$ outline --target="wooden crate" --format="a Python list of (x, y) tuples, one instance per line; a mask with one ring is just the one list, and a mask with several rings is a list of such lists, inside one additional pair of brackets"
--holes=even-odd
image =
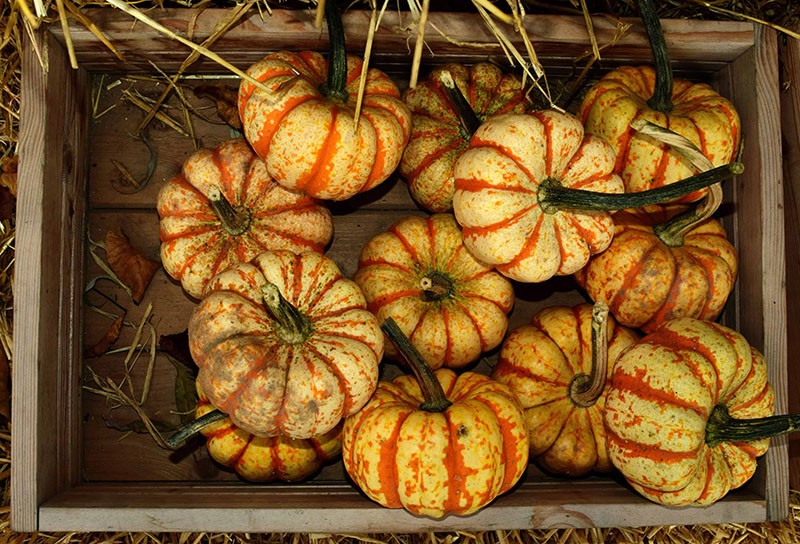
[[(165, 179), (175, 174), (194, 142), (158, 125), (149, 132), (159, 154), (151, 185), (136, 195), (121, 195), (110, 188), (118, 174), (110, 164), (116, 158), (138, 176), (149, 158), (146, 146), (129, 136), (143, 116), (140, 110), (120, 105), (102, 116), (96, 116), (135, 75), (177, 71), (189, 50), (110, 8), (91, 12), (92, 19), (126, 57), (121, 62), (81, 26), (70, 27), (79, 68), (71, 69), (61, 28), (40, 28), (24, 51), (16, 262), (12, 480), (12, 529), (19, 531), (210, 531), (365, 533), (748, 522), (785, 519), (788, 515), (788, 464), (786, 439), (775, 439), (750, 483), (708, 508), (666, 508), (644, 500), (613, 476), (570, 480), (545, 477), (532, 466), (520, 486), (475, 515), (436, 521), (377, 506), (347, 482), (340, 464), (329, 466), (309, 483), (249, 485), (212, 465), (200, 449), (177, 456), (158, 448), (149, 436), (109, 429), (102, 418), (115, 416), (98, 396), (87, 391), (82, 347), (102, 334), (99, 317), (84, 304), (83, 288), (96, 273), (88, 254), (87, 239), (101, 239), (105, 231), (119, 225), (148, 256), (158, 256), (156, 190)], [(771, 29), (735, 22), (663, 21), (670, 50), (678, 72), (710, 82), (735, 102), (744, 123), (746, 173), (727, 183), (722, 217), (741, 253), (741, 275), (722, 321), (740, 331), (767, 356), (779, 414), (787, 409), (786, 321), (777, 40)], [(423, 213), (410, 202), (404, 183), (395, 176), (378, 189), (352, 201), (334, 205), (336, 235), (329, 253), (349, 276), (354, 272), (357, 253), (364, 241), (403, 215)], [(314, 27), (312, 12), (275, 10), (270, 17), (249, 16), (215, 44), (214, 51), (243, 69), (271, 49), (326, 49), (328, 39)], [(506, 60), (477, 14), (431, 13), (429, 32), (423, 62)], [(548, 74), (569, 75), (575, 59), (589, 51), (589, 41), (582, 18), (536, 15), (524, 21)], [(193, 304), (162, 271), (157, 274), (142, 305), (130, 309), (129, 318), (137, 320), (152, 301), (160, 335), (183, 331)], [(404, 81), (411, 63), (410, 15), (387, 12), (375, 39), (373, 62)], [(547, 304), (583, 301), (568, 277), (537, 286), (520, 286), (511, 326), (528, 321), (534, 310)], [(209, 35), (225, 12), (178, 10), (152, 11), (164, 25), (200, 41)], [(643, 30), (635, 25), (616, 45), (603, 50), (602, 70), (624, 63), (649, 63), (650, 53)], [(149, 409), (154, 417), (173, 418), (170, 401), (174, 374), (170, 364), (158, 358)], [(350, 49), (362, 51), (369, 15), (352, 11), (344, 17)], [(210, 147), (230, 135), (222, 125), (197, 121), (198, 143)], [(599, 44), (609, 43), (616, 29), (612, 21), (598, 17), (594, 22)], [(201, 59), (190, 71), (221, 74), (217, 64)], [(113, 357), (91, 361), (113, 375)]]

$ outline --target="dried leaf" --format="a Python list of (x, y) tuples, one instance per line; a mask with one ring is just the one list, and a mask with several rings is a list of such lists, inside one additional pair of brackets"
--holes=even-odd
[(0, 348), (0, 415), (7, 421), (9, 421), (11, 416), (11, 381), (9, 361), (4, 350)]
[(189, 350), (188, 331), (185, 330), (181, 332), (169, 335), (163, 335), (159, 337), (159, 349), (178, 361), (184, 365), (191, 373), (194, 377), (196, 373), (197, 368)]
[(214, 84), (212, 85), (200, 85), (194, 89), (194, 94), (199, 97), (205, 97), (210, 98), (215, 101), (217, 113), (222, 120), (235, 129), (242, 130), (242, 123), (239, 116), (237, 91), (223, 84)]
[(131, 289), (133, 301), (138, 305), (141, 301), (145, 292), (156, 271), (160, 268), (161, 264), (146, 257), (132, 245), (126, 235), (120, 229), (107, 232), (105, 244), (108, 264), (120, 280)]
[(196, 378), (193, 372), (181, 362), (168, 355), (168, 360), (172, 363), (176, 371), (175, 385), (174, 387), (176, 410), (182, 424), (184, 425), (189, 423), (195, 419), (195, 409), (198, 402), (198, 398), (196, 388)]
[(3, 158), (0, 164), (0, 185), (8, 190), (13, 197), (16, 197), (17, 193), (17, 176), (18, 158), (17, 155)]
[(101, 339), (94, 345), (86, 349), (85, 356), (87, 358), (99, 357), (107, 352), (119, 338), (124, 321), (125, 315), (124, 313), (116, 318), (109, 329)]

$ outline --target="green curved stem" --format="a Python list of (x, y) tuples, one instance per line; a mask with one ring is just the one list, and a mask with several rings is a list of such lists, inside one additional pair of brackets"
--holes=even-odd
[(244, 210), (236, 210), (218, 189), (215, 188), (209, 191), (208, 199), (220, 222), (223, 228), (229, 235), (238, 236), (242, 234), (248, 230), (251, 224), (252, 216)]
[(800, 430), (800, 414), (780, 415), (744, 420), (731, 417), (726, 406), (718, 404), (713, 410), (706, 424), (706, 442), (711, 448), (723, 442), (749, 442), (769, 438), (790, 432)]
[(679, 247), (683, 246), (686, 234), (713, 215), (719, 207), (722, 201), (722, 187), (718, 184), (710, 186), (709, 191), (703, 201), (686, 211), (675, 216), (663, 223), (652, 228), (654, 233), (667, 247)]
[(428, 412), (443, 412), (452, 404), (446, 397), (436, 375), (394, 320), (390, 317), (382, 323), (381, 329), (397, 348), (400, 353), (412, 369), (422, 391), (425, 401), (419, 408)]
[(583, 373), (576, 375), (570, 383), (569, 396), (573, 403), (583, 408), (587, 408), (595, 404), (605, 388), (608, 371), (608, 332), (607, 321), (609, 313), (609, 309), (607, 305), (601, 302), (595, 302), (592, 312), (592, 324), (591, 328), (592, 338), (592, 367), (589, 375)]
[(312, 327), (311, 320), (285, 299), (276, 285), (268, 282), (261, 289), (261, 293), (266, 307), (269, 312), (277, 323), (277, 329), (282, 340), (288, 344), (299, 344), (307, 340), (312, 331)]
[(656, 77), (653, 96), (647, 101), (649, 107), (657, 111), (668, 114), (672, 111), (673, 74), (665, 39), (662, 27), (652, 0), (637, 0), (640, 16), (644, 25), (650, 44), (653, 55), (656, 73)]
[(347, 101), (349, 95), (346, 90), (347, 60), (345, 37), (341, 15), (334, 0), (326, 0), (324, 10), (328, 30), (330, 54), (328, 66), (327, 82), (323, 92), (329, 98)]
[(172, 449), (176, 449), (182, 445), (186, 440), (207, 426), (228, 417), (228, 415), (217, 409), (211, 411), (196, 419), (179, 429), (169, 437), (165, 439), (165, 443)]
[(675, 183), (639, 192), (627, 193), (606, 193), (568, 188), (564, 187), (557, 179), (547, 179), (538, 186), (538, 201), (544, 213), (552, 213), (564, 209), (592, 211), (610, 211), (636, 208), (670, 201), (695, 191), (714, 185), (733, 175), (741, 174), (744, 170), (743, 163), (733, 162), (698, 174)]
[(458, 87), (449, 71), (443, 71), (439, 78), (446, 92), (458, 115), (464, 137), (468, 139), (475, 133), (482, 123), (469, 102)]

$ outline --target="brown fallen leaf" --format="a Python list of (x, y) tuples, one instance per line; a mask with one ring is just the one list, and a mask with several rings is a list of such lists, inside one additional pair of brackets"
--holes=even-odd
[(208, 85), (199, 85), (194, 90), (194, 94), (199, 97), (208, 97), (215, 101), (217, 112), (220, 118), (233, 128), (238, 130), (242, 130), (242, 123), (239, 116), (238, 105), (238, 95), (237, 91), (223, 84), (212, 84)]
[(116, 318), (109, 329), (101, 339), (94, 345), (86, 348), (84, 356), (88, 358), (98, 357), (106, 353), (119, 338), (124, 321), (125, 313)]
[(10, 192), (12, 196), (16, 197), (17, 193), (17, 178), (18, 158), (15, 154), (14, 156), (6, 157), (0, 160), (0, 186), (5, 187)]
[(146, 257), (130, 243), (128, 238), (120, 229), (107, 231), (105, 245), (108, 264), (120, 280), (131, 289), (132, 299), (136, 305), (140, 303), (149, 284), (156, 271), (160, 268), (161, 264)]
[(195, 375), (198, 368), (191, 355), (189, 348), (188, 336), (188, 332), (185, 328), (182, 332), (166, 335), (159, 336), (159, 349), (172, 357), (182, 364)]

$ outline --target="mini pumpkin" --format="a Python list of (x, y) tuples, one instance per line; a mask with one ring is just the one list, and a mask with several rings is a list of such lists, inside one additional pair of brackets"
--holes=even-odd
[(461, 226), (464, 243), (476, 258), (493, 266), (504, 275), (521, 282), (542, 282), (556, 275), (572, 274), (585, 266), (591, 256), (606, 249), (612, 241), (614, 226), (609, 210), (632, 208), (665, 201), (720, 181), (722, 177), (742, 170), (739, 162), (716, 168), (671, 185), (644, 192), (624, 194), (623, 182), (613, 171), (615, 159), (613, 151), (605, 141), (596, 136), (584, 134), (583, 126), (573, 115), (552, 110), (545, 110), (519, 114), (510, 113), (495, 116), (483, 123), (472, 138), (469, 148), (456, 160), (455, 173), (454, 215)]
[(617, 212), (614, 216), (615, 226), (614, 239), (606, 251), (591, 258), (586, 266), (576, 273), (577, 282), (584, 288), (591, 299), (605, 302), (620, 323), (650, 332), (667, 320), (685, 316), (712, 321), (721, 313), (735, 284), (738, 270), (738, 252), (728, 239), (722, 224), (705, 213), (679, 207), (656, 206), (643, 209)]
[(433, 212), (448, 212), (452, 210), (452, 200), (455, 189), (453, 175), (455, 160), (468, 146), (469, 140), (480, 124), (493, 115), (510, 112), (524, 112), (529, 106), (521, 80), (516, 75), (506, 74), (496, 65), (483, 61), (470, 67), (457, 63), (451, 63), (433, 69), (425, 80), (405, 93), (404, 100), (412, 112), (412, 129), (410, 138), (399, 166), (400, 173), (407, 182), (411, 195), (424, 208)]
[[(341, 452), (341, 422), (329, 432), (306, 439), (294, 439), (281, 435), (270, 437), (259, 437), (239, 428), (231, 422), (229, 417), (202, 427), (201, 432), (206, 438), (206, 447), (212, 459), (224, 466), (235, 471), (242, 479), (253, 482), (267, 482), (277, 480), (288, 482), (297, 482), (307, 479), (319, 471), (324, 464), (337, 458)], [(196, 418), (201, 418), (215, 409), (201, 389), (197, 386), (198, 402), (195, 412)]]
[[(635, 121), (645, 120), (678, 133), (692, 141), (716, 167), (733, 161), (738, 153), (741, 139), (741, 122), (734, 105), (707, 84), (673, 78), (664, 36), (652, 2), (648, 0), (638, 0), (640, 11), (654, 54), (655, 68), (650, 66), (623, 66), (608, 73), (589, 89), (579, 106), (577, 114), (589, 133), (603, 137), (612, 147), (616, 156), (614, 171), (620, 175), (628, 192), (641, 191), (674, 183), (697, 173), (696, 169), (678, 153), (665, 144), (637, 132), (630, 124)], [(680, 199), (684, 202), (695, 201), (703, 196), (704, 191), (696, 191)]]
[(699, 506), (712, 504), (748, 481), (756, 471), (757, 459), (768, 450), (770, 436), (795, 430), (800, 426), (800, 415), (774, 416), (774, 395), (763, 356), (738, 332), (716, 323), (686, 317), (668, 321), (624, 352), (616, 362), (607, 395), (604, 416), (610, 458), (630, 484), (645, 497), (660, 504)]
[(181, 173), (164, 184), (158, 194), (157, 208), (160, 219), (159, 228), (162, 264), (170, 276), (180, 281), (183, 288), (191, 297), (200, 298), (207, 283), (214, 275), (236, 262), (247, 262), (263, 251), (271, 249), (306, 250), (322, 251), (332, 238), (333, 224), (329, 210), (317, 201), (303, 194), (286, 190), (268, 175), (265, 163), (257, 157), (244, 139), (229, 139), (213, 149), (199, 149), (185, 160)]
[(239, 86), (238, 105), (245, 136), (266, 163), (270, 175), (279, 183), (290, 189), (302, 191), (320, 199), (343, 200), (379, 185), (396, 169), (410, 135), (411, 117), (397, 87), (387, 75), (376, 69), (367, 70), (362, 103), (357, 116), (357, 100), (364, 59), (353, 55), (347, 55), (340, 15), (334, 1), (324, 2), (331, 50), (329, 59), (314, 51), (280, 51), (268, 55), (248, 68), (247, 73), (273, 92), (268, 93), (244, 79)]
[(583, 476), (592, 472), (608, 472), (614, 469), (608, 457), (603, 420), (607, 379), (619, 354), (639, 338), (633, 330), (618, 325), (603, 304), (583, 304), (572, 306), (548, 306), (535, 314), (530, 323), (513, 329), (503, 343), (498, 360), (491, 373), (492, 378), (510, 387), (520, 401), (528, 431), (531, 458), (548, 473), (572, 477)]
[[(507, 279), (487, 265), (476, 260), (464, 246), (459, 228), (452, 214), (435, 214), (426, 218), (414, 216), (404, 218), (369, 240), (362, 250), (354, 279), (364, 293), (368, 307), (381, 322), (391, 316), (434, 370), (442, 367), (459, 368), (475, 361), (482, 354), (498, 346), (506, 333), (509, 313), (514, 303), (513, 287)], [(397, 356), (392, 343), (385, 346), (388, 354)]]
[(513, 487), (525, 471), (528, 460), (527, 432), (517, 399), (506, 386), (481, 374), (467, 371), (459, 375), (449, 369), (431, 370), (394, 322), (390, 319), (383, 323), (384, 331), (404, 355), (415, 374), (400, 376), (391, 381), (381, 381), (374, 396), (362, 410), (344, 420), (342, 460), (348, 473), (369, 498), (388, 508), (403, 508), (414, 514), (438, 518), (448, 515), (466, 515), (476, 512)]
[(213, 405), (227, 415), (236, 426), (257, 436), (285, 435), (292, 438), (304, 439), (329, 432), (345, 417), (359, 410), (372, 395), (378, 380), (378, 366), (383, 354), (383, 337), (376, 318), (367, 309), (363, 295), (355, 283), (342, 276), (334, 261), (317, 252), (294, 253), (280, 250), (263, 252), (249, 263), (238, 263), (212, 278), (202, 299), (192, 313), (188, 328), (190, 351), (199, 369), (197, 381)]

